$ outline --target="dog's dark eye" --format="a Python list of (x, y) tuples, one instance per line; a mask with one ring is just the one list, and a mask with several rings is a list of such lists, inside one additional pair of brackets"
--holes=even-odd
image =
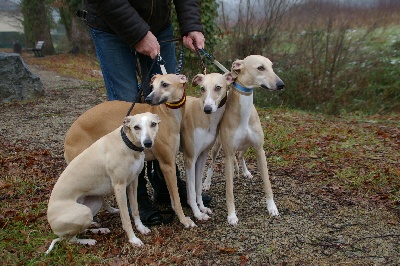
[(217, 92), (221, 90), (221, 86), (216, 86), (215, 88), (215, 92), (216, 90)]
[(165, 82), (161, 82), (161, 86), (164, 88), (168, 87), (169, 85), (169, 84)]
[(140, 130), (140, 127), (136, 125), (137, 126), (134, 126), (135, 131), (136, 130)]
[(265, 69), (265, 67), (263, 66), (259, 66), (257, 69), (260, 71), (264, 71)]
[(201, 92), (205, 92), (205, 89), (206, 88), (202, 87), (200, 88)]
[(152, 122), (151, 125), (151, 127), (156, 127), (157, 125), (157, 123), (156, 122)]

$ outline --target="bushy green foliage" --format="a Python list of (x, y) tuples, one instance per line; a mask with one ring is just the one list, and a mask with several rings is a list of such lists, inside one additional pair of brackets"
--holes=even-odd
[[(389, 30), (376, 29), (367, 33), (363, 33), (361, 37), (356, 37), (357, 31), (348, 31), (334, 34), (342, 34), (343, 43), (325, 43), (327, 38), (314, 39), (313, 50), (308, 52), (300, 48), (301, 54), (295, 52), (286, 56), (275, 62), (274, 66), (277, 73), (285, 82), (287, 86), (285, 91), (276, 93), (266, 92), (257, 92), (256, 103), (261, 106), (283, 106), (333, 114), (344, 112), (362, 111), (368, 114), (395, 112), (400, 111), (400, 82), (398, 78), (400, 74), (400, 57), (395, 45), (382, 45), (381, 42), (388, 44), (395, 34)], [(341, 49), (340, 53), (336, 50), (331, 52), (327, 48), (323, 54), (312, 56), (321, 51), (315, 48), (319, 45), (328, 47), (333, 46), (337, 49)], [(331, 53), (339, 53), (336, 62), (331, 59), (335, 56)], [(330, 40), (333, 42), (335, 38), (331, 36)], [(327, 35), (326, 31), (323, 35)]]
[[(212, 54), (217, 45), (219, 40), (218, 40), (217, 36), (220, 31), (216, 23), (216, 19), (218, 18), (218, 4), (216, 0), (201, 0), (200, 2), (201, 10), (202, 14), (201, 15), (204, 34), (206, 40), (205, 45), (205, 51)], [(186, 75), (191, 76), (202, 72), (202, 67), (200, 62), (196, 54), (192, 51), (186, 48), (184, 49), (183, 68)], [(175, 10), (176, 9), (172, 8), (172, 16), (175, 35), (176, 38), (180, 37), (178, 21), (176, 15)], [(205, 60), (206, 66), (211, 70), (206, 72), (216, 71), (215, 67), (211, 65)], [(177, 49), (180, 49), (181, 45), (177, 45)], [(178, 54), (181, 51), (177, 51)]]

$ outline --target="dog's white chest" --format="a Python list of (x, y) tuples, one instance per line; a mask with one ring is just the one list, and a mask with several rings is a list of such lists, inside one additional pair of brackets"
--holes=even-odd
[(129, 170), (128, 171), (128, 176), (129, 176), (127, 180), (127, 184), (131, 183), (134, 179), (135, 177), (139, 175), (142, 170), (142, 169), (144, 165), (144, 156), (141, 156), (139, 160), (133, 160), (132, 164), (131, 165)]
[(194, 131), (194, 139), (195, 141), (194, 146), (196, 153), (200, 153), (201, 152), (209, 146), (215, 140), (217, 132), (217, 128), (220, 121), (222, 117), (223, 113), (224, 110), (221, 109), (211, 115), (210, 120), (210, 124), (208, 128), (196, 128)]
[(252, 108), (253, 102), (252, 97), (246, 96), (240, 96), (240, 118), (239, 125), (236, 129), (234, 136), (233, 142), (237, 150), (246, 150), (251, 146), (258, 142), (259, 137), (254, 130), (250, 124), (250, 117), (252, 112)]

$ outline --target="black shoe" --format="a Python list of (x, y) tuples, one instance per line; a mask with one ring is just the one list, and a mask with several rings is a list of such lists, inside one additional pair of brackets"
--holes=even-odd
[(163, 219), (161, 215), (159, 210), (155, 208), (151, 201), (148, 197), (141, 197), (139, 198), (138, 199), (138, 206), (140, 218), (142, 222), (144, 225), (149, 226), (159, 225), (163, 223)]
[[(169, 205), (171, 204), (170, 197), (165, 181), (164, 176), (160, 168), (158, 161), (153, 161), (153, 170), (149, 175), (148, 173), (149, 178), (154, 190), (153, 198), (155, 203)], [(187, 196), (186, 183), (180, 179), (180, 172), (178, 166), (176, 166), (177, 183), (180, 200), (182, 205), (188, 207), (187, 200)], [(203, 205), (208, 206), (212, 199), (212, 196), (208, 195), (209, 194), (202, 193)]]
[[(153, 199), (154, 197), (154, 202), (158, 203), (159, 204), (169, 205), (171, 204), (170, 197), (168, 190), (163, 192), (158, 191), (154, 190)], [(187, 196), (186, 183), (182, 180), (179, 178), (177, 178), (178, 190), (180, 199), (182, 206), (188, 207), (189, 206), (187, 202)], [(207, 206), (209, 205), (212, 199), (212, 196), (208, 195), (209, 194), (202, 193), (202, 197), (203, 203), (206, 207)]]

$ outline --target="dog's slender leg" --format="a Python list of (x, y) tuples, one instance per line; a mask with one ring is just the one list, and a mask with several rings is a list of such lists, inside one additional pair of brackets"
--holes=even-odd
[(273, 199), (273, 194), (270, 181), (269, 178), (268, 167), (265, 152), (262, 148), (262, 146), (256, 150), (257, 160), (258, 165), (260, 169), (260, 174), (263, 180), (265, 195), (266, 193), (266, 202), (268, 211), (271, 216), (275, 216), (279, 215), (279, 213)]
[[(202, 179), (208, 154), (208, 150), (204, 150), (199, 156), (196, 162), (195, 171), (195, 179), (196, 185), (195, 183), (196, 193), (196, 199), (200, 209), (202, 213), (207, 214), (212, 214), (212, 210), (206, 207), (205, 208), (202, 198)], [(208, 220), (210, 217), (206, 215)]]
[[(242, 169), (243, 176), (250, 179), (253, 178), (252, 174), (251, 174), (246, 165), (244, 158), (244, 153), (243, 151), (239, 151), (238, 153), (238, 157), (239, 163)], [(239, 174), (239, 169), (238, 172)]]
[(137, 246), (142, 246), (143, 242), (138, 238), (134, 234), (131, 222), (129, 215), (127, 203), (126, 190), (127, 186), (123, 183), (121, 184), (115, 184), (114, 186), (114, 190), (117, 203), (120, 210), (120, 215), (123, 229), (124, 229), (127, 234), (130, 243)]
[[(188, 203), (191, 208), (196, 219), (204, 221), (208, 220), (210, 217), (205, 213), (204, 213), (200, 210), (196, 200), (197, 198), (197, 175), (196, 177), (197, 172), (196, 169), (198, 161), (194, 163), (196, 160), (193, 158), (185, 158), (186, 177), (187, 179), (187, 189)], [(199, 185), (201, 190), (201, 179)], [(199, 178), (202, 179), (202, 177)], [(203, 206), (202, 202), (201, 203)]]
[(130, 205), (132, 211), (132, 215), (135, 223), (135, 225), (138, 231), (143, 234), (148, 234), (151, 230), (145, 226), (143, 224), (140, 218), (139, 214), (137, 198), (138, 177), (136, 177), (133, 182), (129, 185), (128, 185), (127, 189)]
[[(181, 223), (187, 228), (191, 227), (195, 227), (196, 225), (189, 217), (185, 217), (182, 208), (179, 196), (177, 185), (176, 168), (175, 164), (175, 160), (172, 160), (169, 158), (165, 158), (165, 156), (158, 156), (157, 158), (160, 164), (160, 169), (164, 175), (168, 190), (170, 195), (171, 203), (172, 207), (177, 215)], [(172, 153), (169, 150), (168, 154)], [(171, 160), (169, 163), (168, 160)]]
[(227, 205), (228, 215), (227, 219), (229, 224), (233, 225), (237, 225), (238, 221), (236, 214), (234, 202), (233, 186), (234, 170), (234, 160), (235, 160), (234, 156), (235, 156), (234, 152), (226, 152), (225, 153), (226, 149), (224, 149), (225, 155), (225, 168), (226, 190), (226, 199)]
[(214, 171), (215, 164), (216, 158), (221, 148), (221, 144), (220, 139), (221, 138), (217, 137), (216, 141), (213, 146), (210, 153), (211, 157), (211, 161), (208, 167), (207, 174), (207, 176), (203, 183), (203, 190), (209, 190), (211, 185), (211, 181)]

